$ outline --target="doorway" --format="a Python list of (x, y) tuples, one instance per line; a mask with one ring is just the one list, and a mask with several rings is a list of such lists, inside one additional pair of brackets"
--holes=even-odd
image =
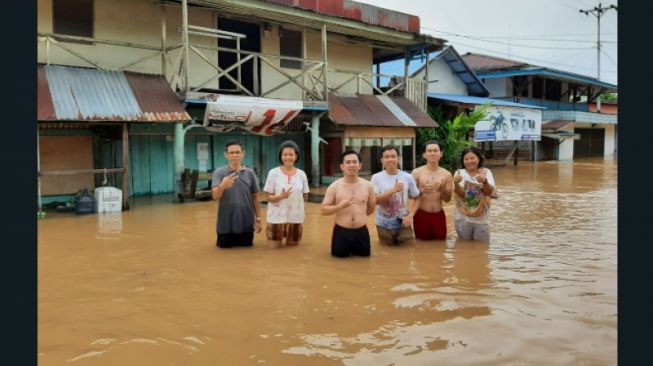
[[(217, 28), (220, 30), (243, 34), (247, 37), (240, 40), (240, 49), (245, 51), (256, 52), (261, 52), (261, 33), (259, 24), (240, 21), (224, 17), (219, 17), (217, 23)], [(229, 72), (229, 75), (239, 81), (239, 70), (240, 72), (240, 83), (251, 92), (255, 94), (254, 81), (254, 62), (258, 62), (258, 58), (244, 63), (239, 67)], [(218, 51), (218, 65), (223, 70), (237, 63), (238, 57), (236, 52), (237, 44), (235, 40), (225, 39), (218, 39), (218, 46), (221, 48), (233, 49), (233, 52), (225, 51)], [(237, 94), (243, 93), (233, 82), (225, 77), (218, 79), (218, 90), (228, 93)], [(258, 72), (257, 79), (260, 85), (260, 67), (257, 67)], [(247, 56), (246, 54), (241, 54), (241, 59)]]

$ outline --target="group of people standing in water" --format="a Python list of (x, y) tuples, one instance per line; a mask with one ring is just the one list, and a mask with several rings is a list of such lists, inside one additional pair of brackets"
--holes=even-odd
[[(496, 185), (491, 171), (483, 166), (484, 157), (476, 147), (469, 147), (463, 150), (460, 163), (463, 168), (452, 173), (438, 165), (443, 154), (438, 141), (429, 141), (424, 144), (423, 156), (427, 163), (413, 170), (411, 174), (401, 170), (399, 149), (393, 145), (384, 146), (380, 152), (383, 170), (373, 175), (370, 181), (357, 176), (362, 168), (360, 155), (351, 149), (343, 152), (340, 167), (344, 176), (331, 184), (327, 189), (321, 205), (321, 215), (335, 215), (331, 244), (331, 254), (339, 258), (352, 255), (369, 256), (371, 252), (370, 237), (367, 226), (368, 216), (374, 212), (379, 242), (385, 245), (400, 245), (416, 238), (420, 240), (444, 240), (447, 236), (446, 216), (442, 205), (455, 197), (454, 227), (460, 239), (486, 241), (490, 240), (489, 219), (491, 200), (497, 197)], [(216, 229), (218, 247), (253, 246), (254, 233), (262, 232), (258, 179), (254, 171), (241, 165), (246, 153), (241, 142), (231, 141), (226, 144), (224, 155), (229, 164), (213, 171), (212, 198), (219, 201)], [(271, 169), (267, 176), (263, 189), (267, 194), (267, 214), (266, 235), (268, 243), (273, 247), (298, 245), (301, 240), (305, 215), (304, 204), (308, 200), (309, 187), (306, 173), (294, 165), (300, 160), (299, 146), (292, 141), (285, 141), (280, 146), (278, 154), (279, 166)]]

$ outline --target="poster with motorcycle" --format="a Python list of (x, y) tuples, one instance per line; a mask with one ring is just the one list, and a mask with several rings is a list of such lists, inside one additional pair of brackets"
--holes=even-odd
[(541, 141), (541, 135), (542, 113), (540, 109), (517, 108), (512, 107), (492, 106), (487, 109), (488, 114), (487, 119), (479, 121), (475, 126), (475, 141), (479, 142), (486, 141), (516, 141), (520, 140), (531, 141)]

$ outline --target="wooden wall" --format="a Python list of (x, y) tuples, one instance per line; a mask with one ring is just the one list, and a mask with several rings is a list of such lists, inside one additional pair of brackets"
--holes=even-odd
[[(41, 136), (39, 140), (40, 156), (40, 172), (51, 171), (93, 169), (93, 136)], [(93, 174), (83, 175), (47, 176), (41, 177), (41, 194), (45, 196), (50, 195), (61, 195), (74, 194), (83, 188), (88, 188), (91, 192), (95, 187)]]

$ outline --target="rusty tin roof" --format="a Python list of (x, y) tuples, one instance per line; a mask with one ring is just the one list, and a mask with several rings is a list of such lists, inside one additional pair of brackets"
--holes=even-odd
[(37, 117), (39, 121), (105, 121), (128, 122), (185, 122), (191, 119), (162, 76), (118, 71), (112, 71), (75, 67), (48, 65), (38, 65), (38, 106)]
[(408, 99), (401, 97), (391, 97), (376, 95), (366, 95), (348, 96), (338, 95), (331, 93), (329, 96), (329, 118), (335, 123), (339, 125), (389, 127), (439, 127), (438, 123), (430, 118), (428, 114), (417, 107)]

